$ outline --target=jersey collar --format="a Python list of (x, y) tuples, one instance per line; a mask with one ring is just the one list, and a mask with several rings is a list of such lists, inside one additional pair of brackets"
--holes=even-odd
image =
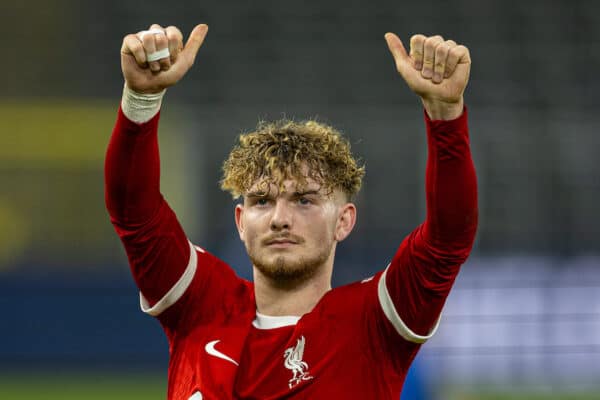
[(295, 316), (270, 316), (266, 315), (256, 312), (256, 316), (252, 324), (255, 328), (260, 329), (273, 329), (282, 327), (287, 326), (291, 326), (296, 325), (298, 321), (301, 317)]

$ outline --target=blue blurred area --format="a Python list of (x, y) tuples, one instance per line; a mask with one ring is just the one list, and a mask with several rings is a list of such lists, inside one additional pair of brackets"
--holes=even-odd
[(402, 390), (401, 396), (401, 400), (427, 400), (432, 398), (432, 394), (430, 390), (428, 390), (426, 373), (423, 369), (419, 356), (418, 356), (413, 362), (408, 372), (405, 383)]
[(168, 351), (167, 342), (157, 321), (140, 312), (138, 292), (130, 279), (97, 276), (92, 279), (58, 276), (40, 281), (17, 276), (0, 279), (0, 307), (2, 311), (2, 331), (0, 343), (0, 369), (23, 370), (50, 368), (81, 370), (103, 368), (166, 370)]

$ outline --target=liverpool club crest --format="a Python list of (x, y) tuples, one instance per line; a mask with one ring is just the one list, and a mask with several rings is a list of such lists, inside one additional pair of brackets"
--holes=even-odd
[(305, 339), (302, 335), (297, 341), (296, 347), (290, 347), (284, 351), (284, 366), (288, 369), (292, 371), (293, 375), (288, 383), (290, 389), (302, 381), (309, 380), (313, 378), (308, 372), (308, 364), (302, 360), (304, 351)]

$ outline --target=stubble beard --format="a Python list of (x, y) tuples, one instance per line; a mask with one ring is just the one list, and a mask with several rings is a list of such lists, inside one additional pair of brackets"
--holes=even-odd
[(299, 283), (310, 279), (325, 263), (329, 257), (331, 250), (331, 246), (325, 246), (317, 253), (310, 257), (299, 256), (297, 259), (290, 255), (284, 256), (277, 256), (271, 263), (264, 257), (247, 248), (248, 255), (254, 267), (258, 269), (265, 276), (275, 282), (282, 285)]

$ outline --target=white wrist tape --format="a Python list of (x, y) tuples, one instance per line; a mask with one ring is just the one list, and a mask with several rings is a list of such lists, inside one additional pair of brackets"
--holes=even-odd
[(141, 42), (146, 35), (151, 34), (161, 34), (166, 36), (165, 32), (163, 30), (159, 29), (152, 29), (148, 30), (145, 30), (138, 33), (137, 35)]
[(122, 111), (127, 118), (132, 121), (138, 123), (145, 123), (154, 117), (160, 109), (163, 97), (166, 92), (166, 89), (158, 93), (148, 94), (139, 93), (132, 90), (125, 84), (121, 104)]

